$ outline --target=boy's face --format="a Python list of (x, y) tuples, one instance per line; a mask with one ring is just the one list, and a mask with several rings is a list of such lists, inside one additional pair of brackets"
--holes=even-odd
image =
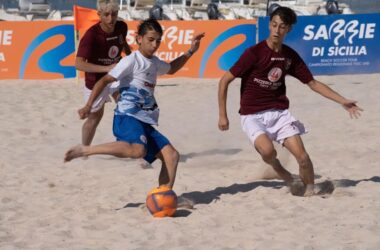
[(283, 44), (282, 43), (286, 35), (290, 30), (291, 29), (290, 25), (285, 24), (280, 17), (281, 16), (275, 15), (272, 19), (269, 24), (269, 29), (270, 33), (269, 38), (273, 43)]
[(158, 49), (160, 45), (162, 35), (159, 33), (153, 30), (149, 30), (145, 35), (137, 37), (137, 41), (139, 45), (139, 50), (144, 56), (149, 58), (153, 56), (154, 54)]
[(114, 29), (117, 19), (118, 15), (118, 11), (113, 10), (108, 6), (103, 6), (98, 12), (99, 18), (100, 16), (100, 21), (103, 29), (107, 32), (112, 32)]

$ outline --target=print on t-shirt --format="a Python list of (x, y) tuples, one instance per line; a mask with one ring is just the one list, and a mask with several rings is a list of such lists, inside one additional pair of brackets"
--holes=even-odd
[(282, 70), (279, 68), (277, 67), (275, 67), (271, 69), (268, 74), (268, 78), (272, 83), (276, 82), (281, 78), (282, 74)]

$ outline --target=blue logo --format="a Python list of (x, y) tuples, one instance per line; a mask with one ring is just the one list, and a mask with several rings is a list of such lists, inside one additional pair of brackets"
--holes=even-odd
[(42, 43), (46, 40), (54, 36), (63, 35), (65, 38), (64, 42), (55, 48), (47, 52), (40, 57), (38, 61), (38, 65), (42, 71), (62, 74), (66, 78), (76, 77), (76, 71), (74, 66), (64, 66), (60, 65), (61, 60), (62, 60), (75, 51), (74, 40), (74, 34), (73, 25), (61, 25), (52, 28), (43, 32), (37, 37), (33, 40), (26, 50), (21, 61), (19, 77), (21, 79), (23, 79), (25, 74), (26, 66), (32, 54), (36, 49)]
[(256, 24), (243, 24), (231, 28), (227, 30), (222, 33), (217, 37), (215, 39), (209, 46), (206, 50), (201, 60), (200, 73), (199, 72), (200, 77), (204, 77), (205, 72), (207, 63), (215, 49), (223, 43), (227, 39), (237, 35), (245, 35), (246, 38), (244, 42), (229, 50), (224, 53), (218, 60), (218, 66), (223, 70), (228, 70), (237, 60), (244, 51), (246, 49), (256, 44)]

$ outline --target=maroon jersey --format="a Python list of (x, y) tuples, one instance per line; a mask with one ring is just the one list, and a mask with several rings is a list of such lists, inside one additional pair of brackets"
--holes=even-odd
[[(81, 57), (86, 59), (90, 63), (107, 66), (118, 62), (121, 58), (121, 53), (126, 43), (126, 37), (128, 29), (127, 25), (121, 21), (117, 21), (115, 27), (114, 32), (110, 33), (107, 33), (102, 30), (99, 23), (96, 24), (89, 28), (81, 40), (78, 48), (77, 57)], [(85, 72), (85, 83), (87, 88), (92, 89), (96, 82), (107, 73), (93, 73)]]
[(306, 65), (297, 53), (293, 49), (283, 44), (280, 53), (273, 51), (267, 44), (265, 40), (256, 45), (246, 49), (237, 62), (231, 67), (230, 72), (236, 77), (242, 78), (241, 83), (241, 88), (240, 92), (241, 96), (239, 113), (243, 115), (252, 114), (269, 109), (289, 109), (289, 101), (286, 95), (285, 76), (288, 74), (294, 76), (302, 82), (307, 83), (313, 80), (313, 76)]

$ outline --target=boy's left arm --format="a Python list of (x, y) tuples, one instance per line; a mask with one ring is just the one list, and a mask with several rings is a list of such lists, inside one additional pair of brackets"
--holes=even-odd
[(317, 80), (313, 79), (308, 84), (309, 87), (314, 91), (325, 97), (338, 103), (342, 105), (344, 109), (346, 109), (349, 113), (351, 118), (358, 118), (361, 114), (360, 112), (364, 110), (362, 109), (356, 105), (357, 101), (351, 100), (349, 100), (342, 96), (338, 93), (325, 84)]
[(204, 31), (203, 33), (200, 33), (194, 36), (192, 40), (191, 47), (187, 52), (182, 55), (183, 56), (178, 57), (171, 62), (170, 63), (170, 70), (166, 73), (168, 74), (172, 74), (176, 73), (179, 69), (183, 67), (188, 60), (199, 48), (201, 39), (205, 36), (205, 35)]

